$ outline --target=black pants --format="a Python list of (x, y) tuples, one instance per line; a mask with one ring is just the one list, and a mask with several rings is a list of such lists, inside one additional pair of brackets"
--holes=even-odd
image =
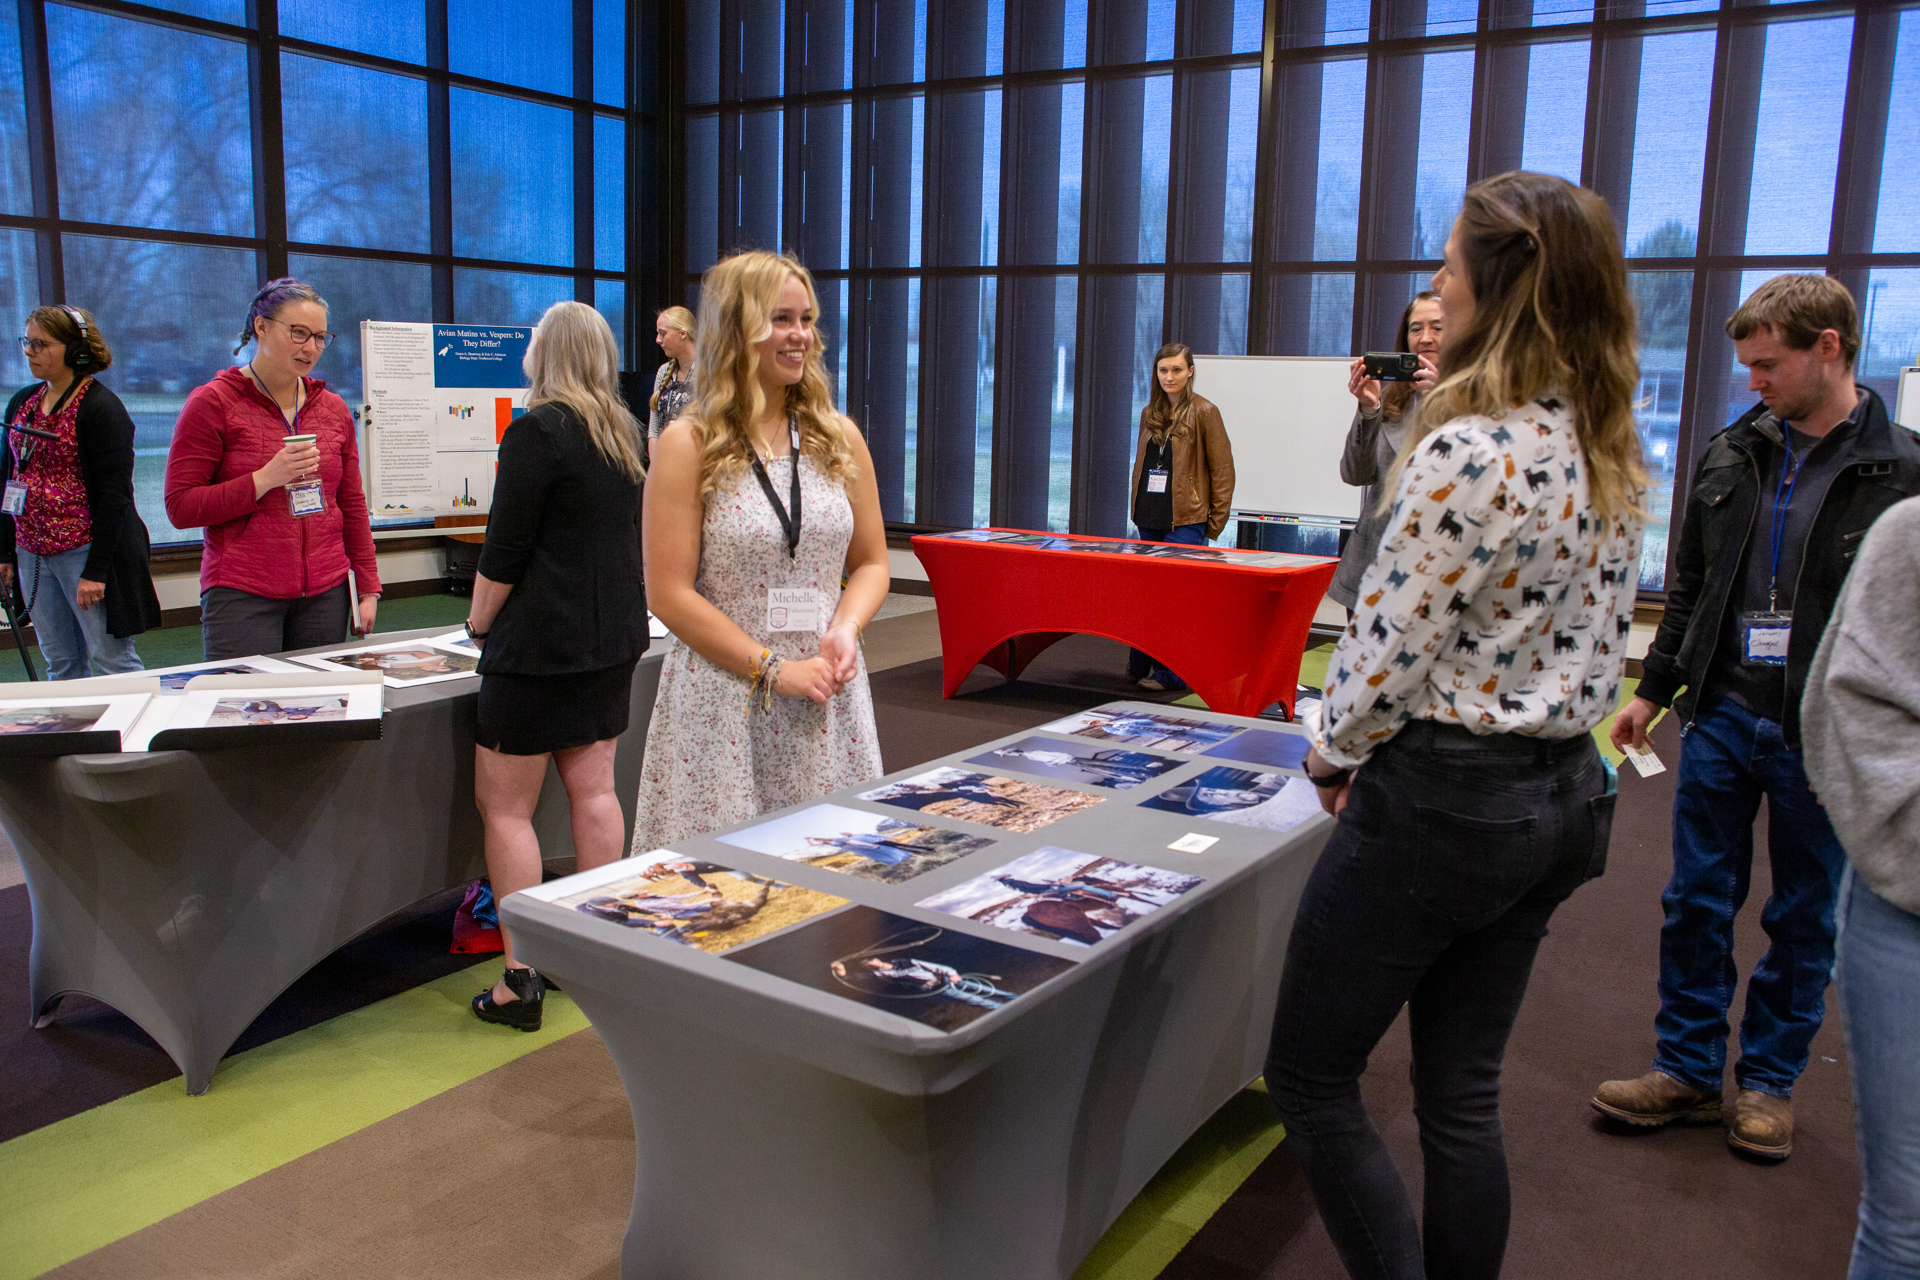
[(314, 596), (284, 599), (262, 597), (233, 588), (212, 587), (202, 593), (202, 619), (204, 654), (207, 660), (229, 659), (344, 643), (349, 635), (349, 592), (345, 580), (332, 589)]
[[(1351, 1275), (1376, 1280), (1491, 1280), (1499, 1274), (1508, 1232), (1510, 1198), (1499, 1107), (1501, 1061), (1550, 915), (1577, 886), (1602, 870), (1615, 796), (1606, 793), (1604, 767), (1590, 738), (1547, 740), (1505, 735), (1473, 736), (1463, 729), (1421, 721), (1408, 724), (1358, 771), (1342, 818), (1309, 880), (1290, 940), (1265, 1077), (1327, 1228)], [(1405, 1005), (1410, 1017), (1415, 1098), (1425, 1170), (1425, 1213), (1417, 1219), (1408, 1192), (1360, 1097), (1359, 1081), (1370, 1053)]]

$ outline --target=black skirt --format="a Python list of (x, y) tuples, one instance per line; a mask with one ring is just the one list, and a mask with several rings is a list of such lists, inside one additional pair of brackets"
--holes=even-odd
[(477, 701), (475, 741), (478, 745), (509, 755), (541, 755), (619, 737), (628, 727), (630, 715), (630, 689), (637, 658), (599, 670), (565, 675), (529, 675), (497, 673), (483, 675)]

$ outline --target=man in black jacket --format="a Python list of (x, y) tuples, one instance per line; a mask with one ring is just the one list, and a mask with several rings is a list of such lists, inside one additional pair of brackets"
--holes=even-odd
[(1845, 287), (1824, 276), (1787, 275), (1761, 285), (1725, 326), (1762, 402), (1711, 441), (1690, 486), (1667, 607), (1635, 697), (1616, 719), (1613, 741), (1641, 746), (1659, 708), (1672, 703), (1684, 721), (1673, 818), (1673, 876), (1663, 896), (1658, 1046), (1650, 1075), (1602, 1083), (1591, 1104), (1608, 1117), (1638, 1126), (1719, 1120), (1731, 998), (1738, 978), (1733, 956), (1733, 921), (1749, 890), (1755, 817), (1763, 794), (1769, 806), (1768, 848), (1773, 887), (1761, 919), (1771, 943), (1750, 977), (1728, 1142), (1738, 1151), (1776, 1161), (1791, 1153), (1793, 1123), (1789, 1100), (1821, 1021), (1833, 959), (1835, 893), (1846, 856), (1808, 784), (1801, 758), (1799, 707), (1808, 672), (1850, 564), (1869, 527), (1885, 509), (1920, 490), (1920, 439), (1891, 422), (1880, 397), (1853, 382), (1853, 363), (1860, 344), (1857, 310)]

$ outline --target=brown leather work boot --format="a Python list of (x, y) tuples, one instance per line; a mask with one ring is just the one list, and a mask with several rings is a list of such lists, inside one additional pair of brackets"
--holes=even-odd
[(1727, 1135), (1728, 1144), (1737, 1151), (1773, 1161), (1783, 1160), (1791, 1153), (1794, 1124), (1790, 1101), (1754, 1090), (1741, 1090), (1736, 1095), (1732, 1109), (1732, 1122)]
[(1717, 1089), (1703, 1091), (1692, 1088), (1664, 1072), (1654, 1071), (1636, 1079), (1605, 1081), (1590, 1101), (1593, 1108), (1609, 1118), (1640, 1127), (1659, 1127), (1675, 1122), (1701, 1124), (1719, 1121), (1721, 1113), (1721, 1091)]

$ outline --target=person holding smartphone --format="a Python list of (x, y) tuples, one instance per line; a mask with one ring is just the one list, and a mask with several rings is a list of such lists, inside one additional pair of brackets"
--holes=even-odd
[(168, 518), (179, 528), (207, 527), (201, 570), (203, 643), (207, 660), (240, 657), (332, 644), (372, 631), (380, 588), (366, 499), (362, 486), (355, 424), (345, 402), (310, 371), (331, 341), (326, 303), (311, 285), (285, 277), (268, 283), (254, 297), (235, 353), (256, 342), (256, 354), (248, 364), (225, 369), (190, 395), (178, 420), (169, 454), (164, 495)]
[(1417, 421), (1422, 396), (1434, 387), (1444, 324), (1439, 297), (1430, 289), (1419, 292), (1402, 314), (1394, 351), (1416, 355), (1419, 367), (1410, 379), (1385, 381), (1368, 376), (1365, 356), (1356, 358), (1350, 367), (1349, 390), (1358, 403), (1340, 463), (1341, 478), (1346, 484), (1364, 487), (1359, 521), (1349, 536), (1328, 595), (1352, 612), (1361, 576), (1374, 558), (1387, 517), (1380, 509), (1380, 480), (1393, 466), (1410, 423)]

